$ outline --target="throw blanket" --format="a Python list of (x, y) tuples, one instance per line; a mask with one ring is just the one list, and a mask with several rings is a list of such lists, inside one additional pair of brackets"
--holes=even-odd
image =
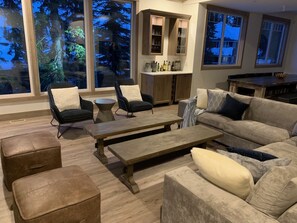
[(194, 126), (196, 122), (196, 117), (201, 114), (205, 111), (204, 109), (200, 109), (196, 108), (197, 97), (195, 95), (195, 97), (189, 100), (189, 102), (186, 107), (183, 114), (183, 121), (181, 125), (181, 128), (190, 127), (190, 126)]

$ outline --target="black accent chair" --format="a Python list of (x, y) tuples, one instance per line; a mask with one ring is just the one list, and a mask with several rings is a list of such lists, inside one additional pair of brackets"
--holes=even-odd
[(132, 117), (133, 115), (133, 113), (142, 111), (151, 110), (153, 114), (153, 97), (149, 95), (141, 93), (142, 99), (144, 101), (132, 101), (128, 102), (128, 101), (122, 94), (120, 87), (120, 85), (133, 85), (135, 84), (133, 79), (124, 79), (120, 80), (117, 80), (115, 83), (115, 88), (118, 104), (119, 107), (118, 108), (115, 112), (118, 116), (117, 112), (120, 108), (121, 109), (127, 112), (127, 117)]
[[(73, 85), (69, 83), (64, 82), (62, 83), (54, 83), (48, 86), (47, 90), (48, 92), (50, 108), (51, 113), (53, 118), (52, 119), (50, 123), (53, 126), (58, 126), (57, 138), (60, 138), (68, 129), (72, 127), (73, 128), (72, 126), (68, 126), (68, 128), (62, 132), (61, 131), (61, 125), (66, 124), (78, 122), (88, 120), (93, 120), (94, 122), (93, 115), (93, 103), (90, 101), (85, 100), (80, 97), (80, 101), (81, 109), (70, 109), (60, 112), (55, 104), (52, 92), (51, 90), (57, 88), (65, 88), (74, 87)], [(52, 124), (55, 119), (58, 123), (58, 125)]]

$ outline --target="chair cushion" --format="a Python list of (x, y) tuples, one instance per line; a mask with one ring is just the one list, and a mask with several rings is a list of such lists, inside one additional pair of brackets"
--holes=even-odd
[(193, 148), (191, 151), (193, 159), (203, 177), (218, 186), (243, 199), (245, 199), (249, 194), (254, 185), (253, 178), (251, 174), (248, 169), (242, 166), (235, 161), (225, 156), (209, 150), (197, 148)]
[(143, 101), (131, 101), (130, 103), (129, 101), (130, 111), (128, 112), (135, 112), (149, 110), (153, 108), (153, 105), (151, 103)]
[(78, 87), (70, 87), (68, 88), (59, 88), (51, 89), (52, 94), (54, 99), (55, 104), (60, 112), (70, 109), (81, 109), (80, 102), (79, 94), (78, 91)]
[(141, 96), (140, 89), (138, 85), (120, 85), (120, 87), (122, 94), (128, 101), (128, 102), (135, 101), (143, 101)]
[(90, 119), (93, 119), (93, 113), (91, 111), (82, 109), (70, 109), (68, 110), (62, 111), (60, 114), (62, 119), (61, 124), (65, 123), (69, 123), (82, 121)]

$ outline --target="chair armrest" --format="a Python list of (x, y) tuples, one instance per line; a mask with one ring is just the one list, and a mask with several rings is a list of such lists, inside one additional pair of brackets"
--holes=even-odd
[(180, 100), (178, 104), (178, 115), (179, 117), (183, 117), (183, 114), (185, 109), (187, 105), (190, 101), (189, 99), (184, 99), (186, 100)]
[(130, 112), (129, 102), (128, 101), (125, 97), (118, 95), (117, 100), (118, 98), (118, 103), (120, 108), (126, 110), (124, 111), (128, 111)]
[(52, 115), (54, 118), (55, 119), (60, 123), (62, 124), (63, 122), (62, 117), (60, 115), (60, 111), (58, 109), (56, 105), (52, 104), (50, 107), (50, 108)]
[(141, 93), (141, 94), (143, 101), (149, 102), (149, 103), (153, 104), (153, 97), (152, 96), (147, 94)]
[(91, 101), (85, 100), (80, 97), (80, 100), (81, 108), (87, 110), (91, 111), (93, 114), (93, 103)]
[(255, 209), (246, 202), (238, 197), (212, 184), (200, 176), (198, 174), (188, 167), (182, 167), (166, 173), (163, 188), (163, 201), (161, 217), (163, 223), (197, 222), (204, 223), (214, 222), (227, 223), (233, 222), (236, 223), (240, 222), (251, 223), (277, 223), (278, 221)]

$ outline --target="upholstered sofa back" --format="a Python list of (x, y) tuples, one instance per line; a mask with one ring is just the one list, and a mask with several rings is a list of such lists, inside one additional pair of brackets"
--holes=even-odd
[(280, 102), (272, 100), (254, 97), (251, 101), (249, 107), (246, 112), (244, 119), (248, 120), (252, 120), (267, 124), (273, 126), (286, 129), (291, 133), (297, 120), (297, 105)]

